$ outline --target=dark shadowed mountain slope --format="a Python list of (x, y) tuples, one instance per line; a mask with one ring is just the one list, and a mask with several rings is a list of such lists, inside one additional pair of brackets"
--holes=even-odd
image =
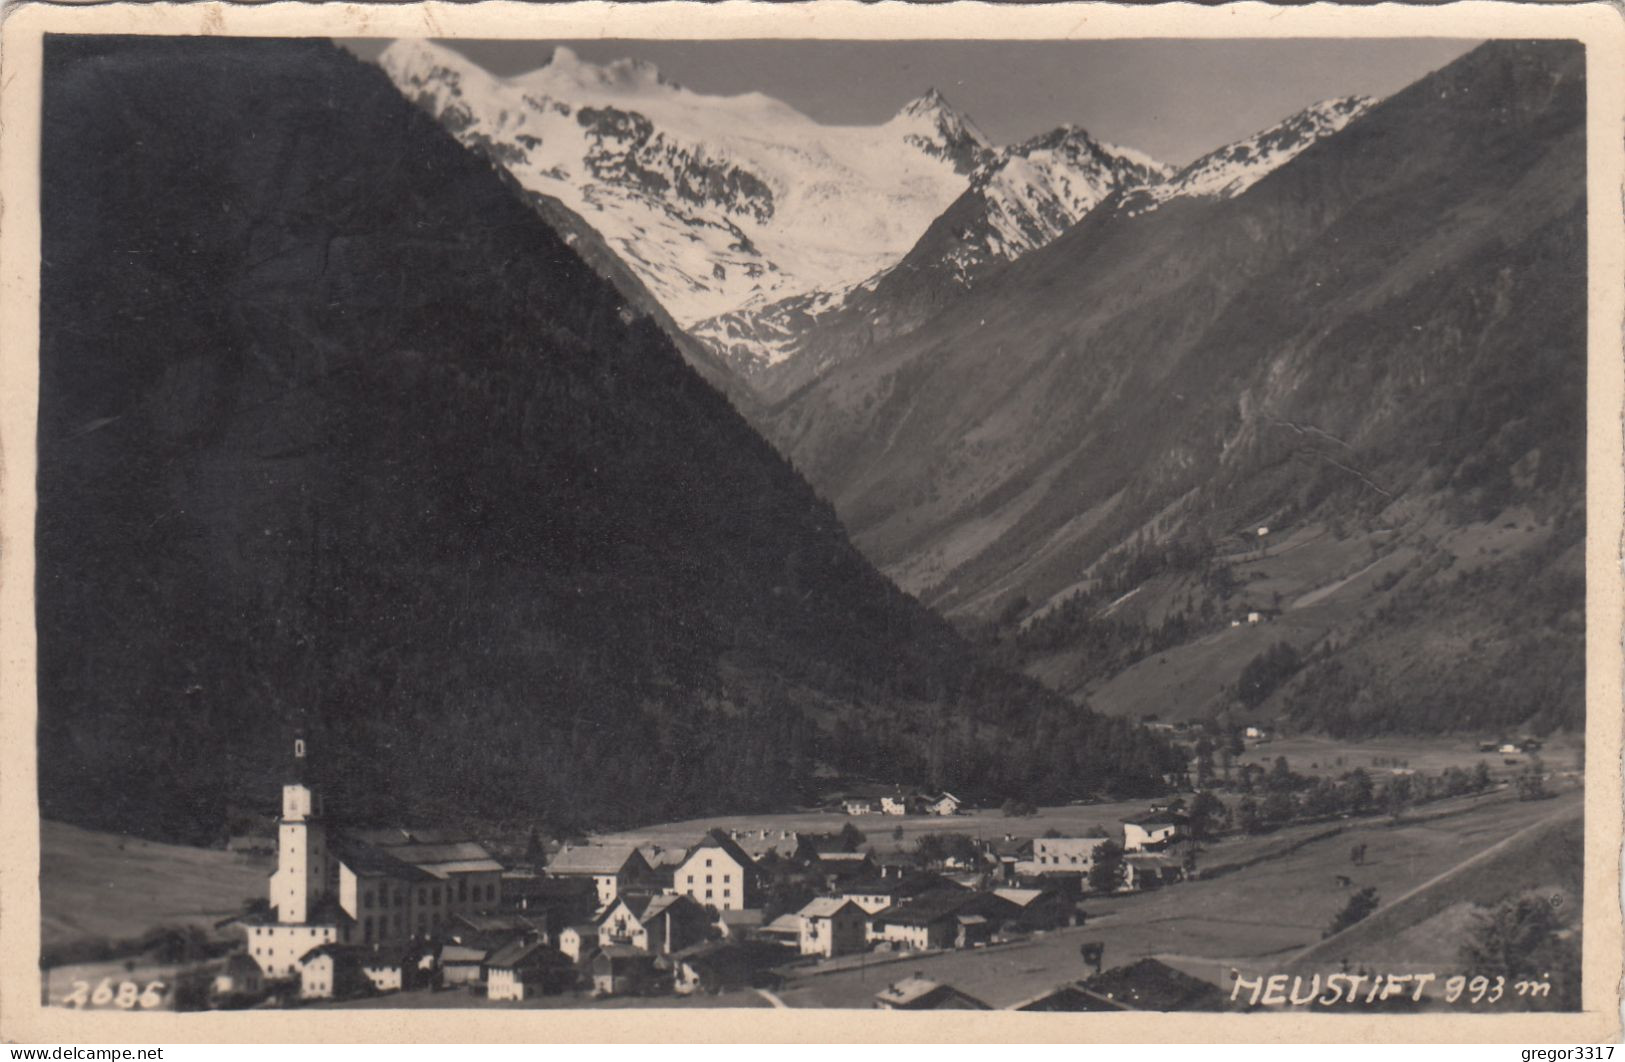
[[(1583, 495), (1585, 352), (1584, 54), (1573, 43), (1490, 43), (1374, 108), (1230, 201), (1171, 200), (1149, 214), (1097, 210), (1062, 237), (973, 289), (918, 330), (815, 382), (781, 405), (771, 433), (835, 506), (865, 552), (905, 586), (950, 615), (1038, 625), (1071, 600), (1073, 620), (1021, 658), (1034, 673), (1107, 709), (1195, 714), (1234, 704), (1242, 665), (1283, 639), (1309, 655), (1337, 649), (1355, 687), (1304, 698), (1302, 715), (1447, 727), (1577, 719), (1580, 640), (1572, 628)], [(1544, 660), (1541, 690), (1508, 691), (1485, 661)], [(1192, 650), (1124, 689), (1104, 682), (1114, 671), (1180, 645)], [(1282, 622), (1231, 637), (1229, 622), (1254, 610)], [(1518, 587), (1541, 599), (1542, 625), (1523, 622)], [(1288, 683), (1271, 704), (1290, 711)]]
[(1039, 793), (1155, 785), (1168, 751), (1136, 728), (1076, 711), (1030, 682), (976, 666), (953, 631), (880, 576), (850, 545), (832, 511), (679, 355), (672, 342), (581, 261), (494, 170), (400, 97), (383, 74), (324, 42), (131, 38), (51, 38), (46, 46), (38, 559), (40, 793), (45, 814), (91, 825), (194, 838), (219, 830), (227, 801), (269, 797), (293, 725), (308, 729), (351, 815), (607, 822), (768, 805), (799, 796), (816, 769)]

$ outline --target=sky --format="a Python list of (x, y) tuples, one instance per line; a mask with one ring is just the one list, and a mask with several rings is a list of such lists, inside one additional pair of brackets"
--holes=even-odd
[[(935, 86), (996, 144), (1014, 143), (1071, 122), (1101, 139), (1146, 152), (1168, 163), (1183, 164), (1218, 146), (1238, 140), (1320, 100), (1354, 94), (1388, 96), (1480, 43), (1474, 39), (1399, 39), (995, 41), (621, 40), (561, 41), (444, 41), (494, 73), (507, 77), (542, 66), (561, 42), (591, 62), (628, 57), (654, 62), (666, 77), (700, 93), (726, 95), (757, 91), (776, 97), (824, 124), (881, 124), (907, 102)], [(347, 40), (342, 43), (367, 59), (376, 56), (388, 42)]]

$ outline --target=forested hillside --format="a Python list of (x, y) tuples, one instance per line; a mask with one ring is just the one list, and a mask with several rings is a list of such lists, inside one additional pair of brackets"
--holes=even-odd
[[(1240, 711), (1338, 731), (1575, 726), (1583, 716), (1583, 577), (1586, 337), (1584, 49), (1569, 41), (1489, 43), (1373, 107), (1229, 201), (1171, 200), (1150, 213), (1103, 204), (1060, 238), (987, 278), (918, 327), (842, 364), (769, 411), (772, 436), (837, 508), (858, 543), (889, 575), (1048, 683), (1106, 710), (1171, 717)], [(1252, 706), (1240, 697), (1242, 672), (1283, 642), (1301, 663)]]
[(803, 797), (822, 771), (1036, 798), (1155, 789), (1171, 753), (1140, 729), (1077, 709), (1029, 680), (981, 666), (953, 630), (877, 573), (850, 544), (833, 510), (681, 357), (668, 337), (582, 262), (492, 168), (400, 96), (382, 72), (321, 41), (53, 37), (46, 45), (38, 551), (40, 795), (46, 816), (186, 840), (218, 836), (228, 803), (270, 802), (293, 726), (303, 726), (329, 768), (338, 808), (357, 818), (474, 817), (594, 825), (773, 805)]

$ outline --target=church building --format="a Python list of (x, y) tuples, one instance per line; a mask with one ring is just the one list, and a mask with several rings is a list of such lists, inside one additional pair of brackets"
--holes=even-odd
[(294, 739), (293, 779), (284, 786), (278, 829), (278, 865), (268, 880), (269, 918), (246, 927), (248, 952), (270, 979), (296, 977), (307, 954), (328, 945), (374, 945), (433, 939), (456, 915), (496, 909), (500, 905), (502, 867), (480, 843), (442, 831), (409, 830), (337, 831), (330, 824), (319, 787), (309, 778), (305, 740)]

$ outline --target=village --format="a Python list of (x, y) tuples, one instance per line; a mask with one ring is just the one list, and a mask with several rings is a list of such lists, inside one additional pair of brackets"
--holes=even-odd
[[(708, 993), (775, 986), (783, 970), (952, 949), (977, 949), (1086, 921), (1082, 900), (1092, 892), (1151, 889), (1179, 882), (1190, 862), (1175, 853), (1188, 834), (1181, 801), (1154, 804), (1113, 838), (1105, 833), (978, 841), (947, 831), (929, 836), (913, 851), (877, 855), (850, 821), (840, 831), (711, 830), (684, 846), (595, 843), (548, 845), (542, 865), (506, 866), (477, 840), (434, 829), (332, 830), (320, 786), (305, 777), (305, 748), (299, 740), (277, 823), (277, 867), (268, 880), (268, 905), (239, 920), (246, 948), (227, 957), (209, 985), (212, 1006), (294, 1005), (422, 989), (463, 991), (497, 1003), (570, 992), (590, 998)], [(964, 809), (956, 795), (874, 787), (845, 794), (839, 807), (847, 816), (928, 816), (949, 822)], [(984, 1006), (949, 986), (903, 980), (876, 994), (874, 1006), (905, 1009)]]
[[(525, 856), (498, 858), (484, 842), (449, 829), (339, 829), (331, 824), (321, 785), (307, 773), (304, 742), (298, 739), (275, 830), (276, 869), (269, 876), (266, 901), (234, 921), (245, 946), (212, 965), (204, 1006), (293, 1006), (455, 993), (469, 1005), (616, 1002), (755, 993), (768, 1000), (789, 980), (886, 966), (925, 956), (1015, 947), (1089, 922), (1101, 903), (1202, 878), (1198, 855), (1232, 817), (1208, 790), (1147, 802), (1114, 829), (1045, 830), (1042, 836), (971, 836), (953, 828), (970, 810), (957, 794), (878, 785), (852, 787), (832, 796), (824, 815), (845, 821), (836, 829), (711, 826), (687, 838), (534, 840)], [(1100, 943), (1078, 934), (1076, 977), (1024, 1003), (1031, 1009), (1124, 1009), (1127, 999), (1179, 1000), (1182, 1009), (1224, 1009), (1220, 987), (1142, 955), (1119, 969), (1103, 969)], [(1417, 803), (1514, 785), (1456, 768), (1424, 780), (1395, 760), (1387, 787), (1362, 794), (1363, 770), (1337, 783), (1295, 775), (1280, 760), (1273, 780), (1255, 765), (1243, 766), (1238, 784), (1307, 811), (1346, 792), (1353, 811), (1378, 814), (1402, 791)], [(989, 1005), (954, 985), (900, 971), (896, 978), (880, 976), (865, 1005), (890, 1009), (977, 1008)], [(882, 851), (854, 821), (891, 824), (895, 847)], [(1249, 796), (1238, 808), (1241, 830), (1259, 833)], [(1211, 763), (1199, 756), (1196, 774), (1211, 783)], [(915, 838), (901, 847), (906, 822)], [(1279, 785), (1301, 791), (1286, 799)]]

